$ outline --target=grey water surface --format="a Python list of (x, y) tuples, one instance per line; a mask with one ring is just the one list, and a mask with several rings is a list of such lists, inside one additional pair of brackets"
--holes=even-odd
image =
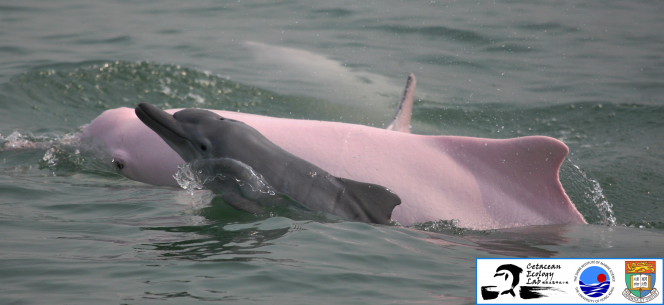
[[(664, 3), (657, 1), (501, 1), (490, 2), (446, 1), (121, 1), (7, 1), (0, 2), (0, 145), (6, 148), (0, 151), (0, 304), (165, 304), (189, 304), (204, 301), (225, 301), (254, 304), (364, 304), (409, 303), (462, 304), (475, 302), (475, 258), (490, 257), (663, 257), (664, 239)], [(71, 136), (105, 110), (149, 102), (163, 108), (194, 107), (230, 110), (280, 117), (338, 121), (381, 127), (388, 125), (408, 75), (415, 72), (418, 82), (412, 125), (414, 133), (499, 138), (544, 134), (564, 141), (571, 150), (559, 176), (566, 190), (590, 225), (544, 226), (478, 232), (457, 227), (452, 219), (405, 228), (339, 221), (277, 209), (272, 215), (256, 216), (234, 210), (209, 193), (150, 186), (123, 178), (110, 166), (71, 149)]]

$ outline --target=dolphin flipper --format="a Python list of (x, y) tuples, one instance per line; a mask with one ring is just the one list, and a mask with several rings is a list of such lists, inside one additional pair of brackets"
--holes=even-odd
[(254, 214), (264, 214), (265, 212), (261, 206), (257, 203), (253, 201), (248, 200), (244, 198), (240, 195), (232, 192), (228, 192), (221, 195), (225, 203), (234, 208), (238, 210)]
[(334, 214), (339, 215), (343, 213), (348, 219), (372, 223), (385, 224), (389, 225), (391, 221), (392, 210), (401, 203), (401, 199), (393, 192), (383, 186), (346, 179), (340, 178), (336, 178), (344, 185), (343, 198), (336, 203)]
[(397, 131), (407, 133), (411, 133), (410, 123), (412, 114), (412, 110), (414, 101), (414, 96), (416, 85), (416, 79), (413, 73), (411, 73), (408, 78), (403, 94), (402, 98), (398, 106), (393, 120), (387, 128), (389, 130)]

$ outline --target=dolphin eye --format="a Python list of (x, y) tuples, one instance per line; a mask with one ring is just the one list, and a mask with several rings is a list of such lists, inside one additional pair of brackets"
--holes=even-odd
[(204, 145), (200, 145), (200, 149), (204, 151), (208, 150), (206, 149), (208, 148)]
[(115, 164), (118, 169), (122, 170), (124, 168), (124, 164), (118, 161), (114, 161)]

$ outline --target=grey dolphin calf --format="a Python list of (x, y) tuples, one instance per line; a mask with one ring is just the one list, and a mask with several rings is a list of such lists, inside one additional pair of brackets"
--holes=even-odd
[[(334, 176), (320, 168), (290, 153), (273, 143), (252, 127), (242, 122), (222, 117), (210, 111), (198, 109), (185, 109), (177, 112), (172, 115), (156, 107), (146, 103), (141, 103), (135, 108), (135, 113), (142, 122), (155, 132), (188, 163), (200, 160), (220, 159), (227, 165), (221, 166), (233, 172), (243, 171), (244, 165), (261, 174), (264, 180), (277, 192), (286, 195), (309, 208), (332, 214), (351, 220), (383, 224), (390, 224), (392, 210), (401, 203), (400, 198), (387, 188), (374, 184), (359, 182)], [(261, 211), (260, 205), (243, 195), (242, 191), (230, 191), (226, 185), (221, 194), (225, 202), (237, 209), (255, 213)], [(227, 163), (229, 159), (239, 161), (238, 164)]]

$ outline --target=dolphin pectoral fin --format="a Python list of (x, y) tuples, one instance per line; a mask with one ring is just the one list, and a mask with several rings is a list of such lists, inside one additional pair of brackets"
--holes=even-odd
[(383, 186), (346, 179), (338, 178), (344, 186), (343, 196), (337, 203), (337, 208), (344, 211), (348, 219), (372, 223), (385, 224), (390, 224), (392, 212), (395, 207), (401, 203), (401, 199), (393, 192)]
[(396, 131), (407, 133), (411, 133), (410, 122), (411, 120), (414, 96), (416, 85), (416, 81), (415, 77), (413, 73), (411, 73), (408, 78), (403, 94), (402, 98), (397, 108), (394, 118), (390, 124), (386, 129)]
[(238, 210), (254, 214), (264, 214), (265, 212), (261, 206), (257, 203), (246, 199), (239, 195), (234, 193), (227, 193), (222, 195), (221, 195), (225, 203), (234, 208)]

